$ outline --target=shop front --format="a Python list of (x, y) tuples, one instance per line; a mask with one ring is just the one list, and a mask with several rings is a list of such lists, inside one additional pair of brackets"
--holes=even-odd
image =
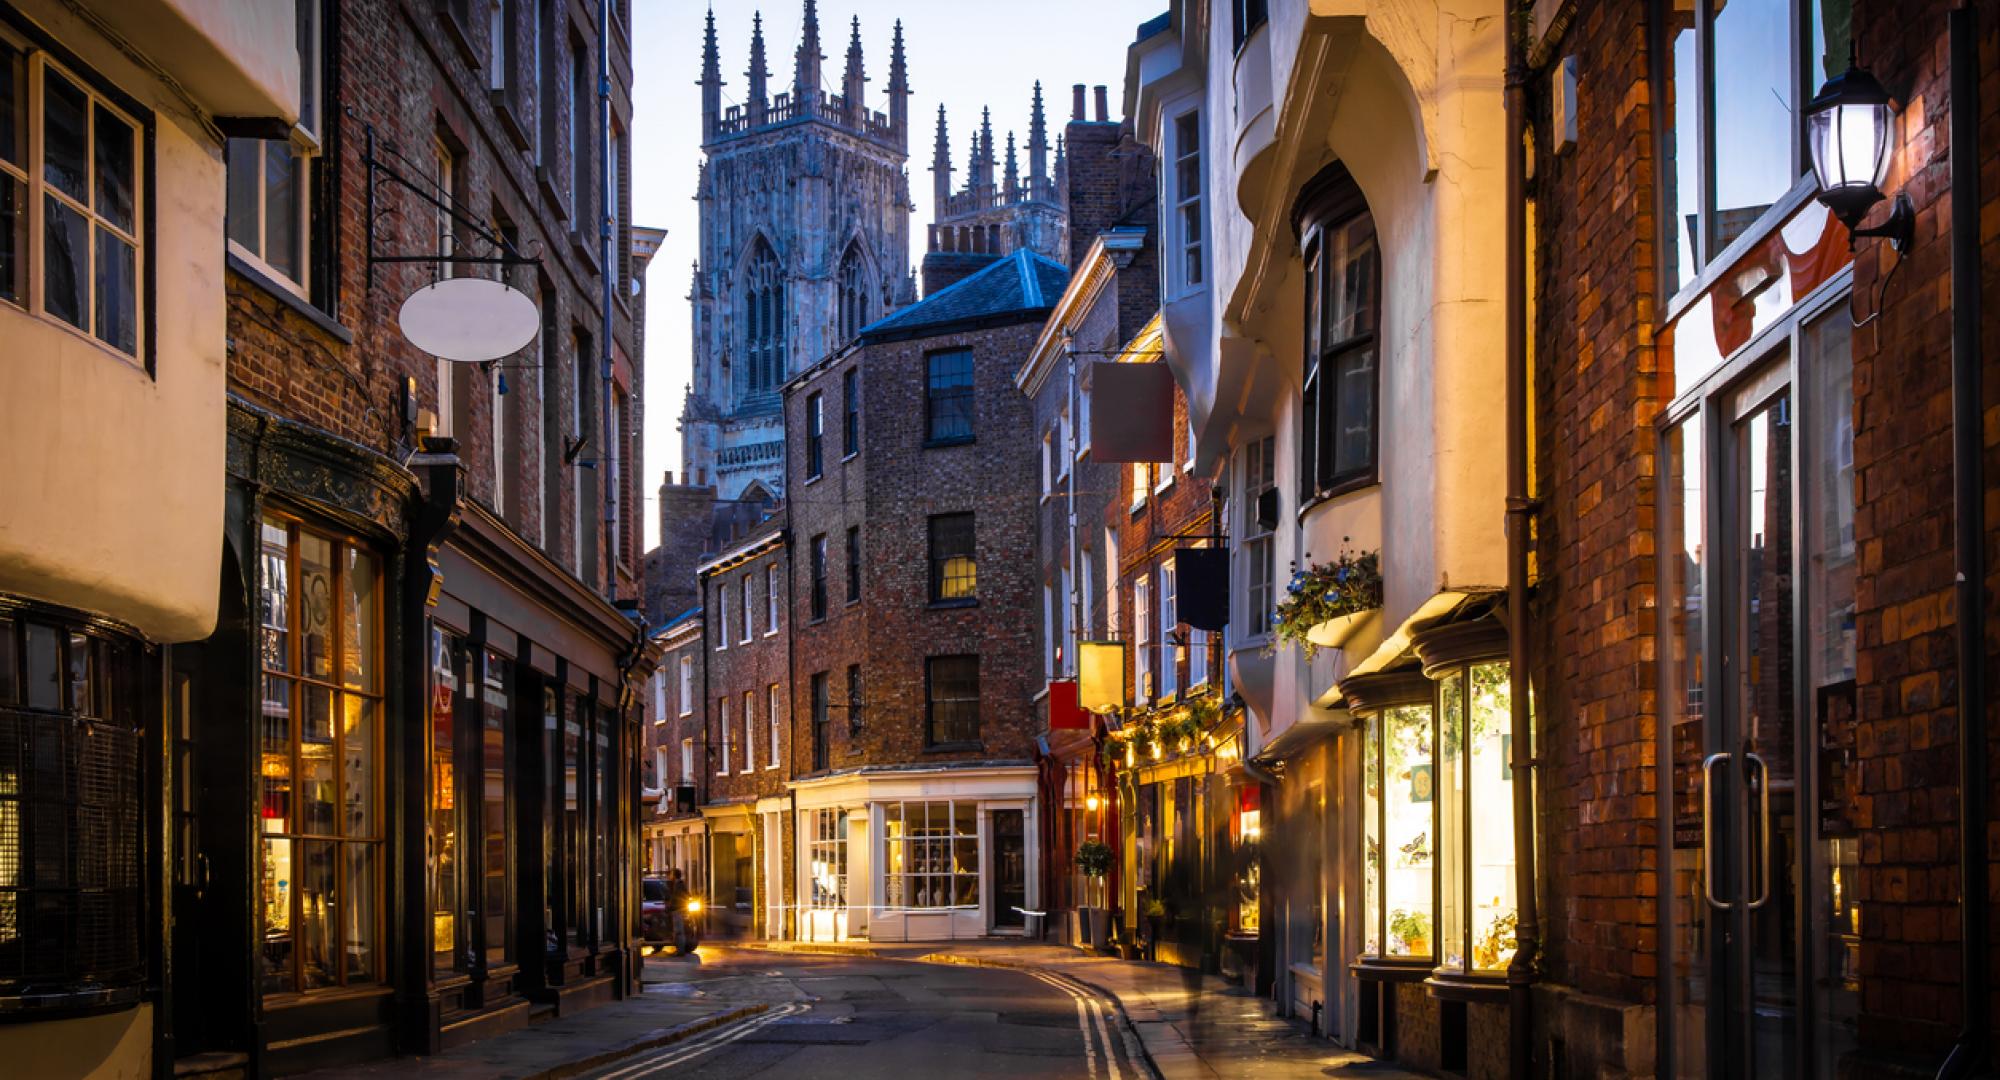
[(413, 456), (408, 468), (311, 429), (234, 402), (230, 411), (229, 516), (218, 629), (206, 642), (175, 649), (170, 697), (174, 1026), (181, 1053), (239, 1054), (258, 1075), (437, 1048), (525, 1023), (535, 1001), (567, 1010), (626, 991), (625, 889), (626, 841), (610, 822), (630, 818), (619, 762), (629, 750), (621, 657), (636, 654), (634, 624), (524, 546), (480, 507), (460, 502), (457, 461), (445, 443)]
[(932, 769), (862, 767), (792, 784), (797, 810), (797, 878), (801, 883), (797, 937), (806, 940), (932, 941), (999, 936), (1039, 936), (1042, 930), (1036, 771), (1032, 764), (976, 764)]

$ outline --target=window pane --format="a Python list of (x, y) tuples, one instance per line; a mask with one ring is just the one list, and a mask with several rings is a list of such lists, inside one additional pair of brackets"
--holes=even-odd
[(1470, 857), (1472, 967), (1481, 970), (1504, 969), (1515, 951), (1515, 891), (1511, 752), (1509, 668), (1505, 662), (1475, 665), (1471, 669), (1469, 768), (1472, 826)]
[(973, 434), (972, 405), (973, 386), (972, 355), (968, 350), (931, 356), (928, 361), (928, 438), (934, 441), (967, 438)]
[(977, 596), (976, 551), (974, 517), (971, 513), (934, 516), (930, 523), (930, 539), (932, 566), (932, 597), (933, 601), (970, 599)]
[(96, 230), (97, 247), (95, 306), (96, 337), (127, 354), (137, 354), (137, 293), (135, 249), (110, 230), (100, 227)]
[(348, 984), (371, 982), (377, 978), (377, 845), (370, 843), (350, 843), (345, 845), (344, 914), (342, 924)]
[(24, 301), (23, 284), (28, 254), (27, 242), (28, 209), (26, 205), (26, 186), (10, 174), (0, 171), (0, 299), (20, 303)]
[(377, 835), (374, 805), (376, 703), (352, 694), (343, 696), (342, 754), (341, 784), (343, 793), (341, 834), (349, 837), (372, 838)]
[(296, 156), (287, 141), (264, 142), (264, 236), (263, 259), (276, 271), (294, 280), (301, 276), (299, 215), (304, 186), (302, 160)]
[(1362, 894), (1363, 956), (1384, 956), (1381, 898), (1385, 852), (1381, 815), (1383, 787), (1382, 736), (1384, 717), (1378, 712), (1364, 722), (1362, 824), (1364, 849)]
[(1375, 350), (1370, 347), (1351, 351), (1338, 358), (1333, 365), (1338, 407), (1331, 436), (1334, 444), (1334, 474), (1344, 476), (1365, 473), (1373, 466), (1375, 437), (1375, 395), (1376, 389)]
[(1791, 3), (1785, 0), (1713, 0), (1713, 56), (1716, 243), (1718, 250), (1730, 243), (1791, 187), (1799, 175), (1793, 166), (1794, 121), (1791, 65), (1783, 59), (1791, 54)]
[(1663, 50), (1668, 65), (1662, 91), (1669, 99), (1660, 111), (1663, 127), (1661, 138), (1661, 235), (1665, 250), (1664, 266), (1670, 278), (1666, 292), (1670, 295), (1695, 278), (1702, 261), (1698, 209), (1701, 154), (1698, 139), (1697, 117), (1701, 99), (1699, 75), (1695, 63), (1696, 33), (1692, 4), (1663, 4), (1667, 42)]
[(1439, 838), (1438, 862), (1440, 906), (1438, 914), (1436, 952), (1440, 965), (1463, 969), (1466, 961), (1465, 922), (1466, 869), (1470, 860), (1465, 833), (1464, 746), (1465, 718), (1463, 675), (1456, 671), (1441, 680), (1438, 688), (1441, 760), (1437, 772), (1437, 814)]
[(1435, 776), (1432, 761), (1432, 710), (1427, 704), (1389, 709), (1383, 713), (1385, 840), (1381, 853), (1387, 867), (1384, 876), (1389, 928), (1385, 941), (1386, 955), (1405, 957), (1431, 956), (1433, 851), (1430, 843)]
[(343, 680), (347, 686), (373, 691), (377, 685), (379, 663), (377, 637), (379, 602), (379, 582), (376, 559), (371, 555), (350, 547), (344, 549), (346, 588), (343, 598), (344, 632)]
[(284, 678), (265, 676), (263, 681), (260, 777), (261, 787), (260, 812), (264, 833), (292, 832), (291, 734), (293, 685)]
[(305, 841), (298, 845), (300, 860), (300, 911), (298, 939), (302, 962), (302, 990), (337, 985), (337, 961), (334, 943), (338, 912), (335, 857), (336, 845), (328, 841)]
[(86, 218), (52, 195), (45, 197), (44, 306), (48, 313), (80, 329), (87, 329), (88, 312), (86, 294), (88, 280), (89, 228)]
[(88, 98), (83, 90), (53, 70), (49, 70), (44, 79), (44, 173), (47, 182), (82, 203), (89, 203), (88, 166), (86, 143)]
[(299, 561), (299, 615), (302, 672), (310, 677), (328, 680), (334, 679), (334, 663), (332, 653), (333, 554), (331, 541), (301, 530), (298, 541)]
[(262, 143), (256, 140), (238, 138), (229, 140), (227, 148), (227, 190), (226, 213), (228, 238), (261, 257), (262, 249), (259, 233), (259, 214), (262, 175), (261, 171)]
[(290, 839), (274, 837), (263, 842), (260, 888), (263, 928), (263, 942), (261, 954), (261, 988), (265, 993), (284, 992), (293, 989), (292, 964), (293, 941), (291, 912), (292, 892), (296, 882), (292, 856), (293, 845)]
[(336, 834), (336, 784), (333, 739), (332, 692), (320, 687), (300, 686), (297, 691), (303, 710), (299, 732), (298, 790), (300, 818), (297, 830), (308, 835), (332, 836)]
[(289, 643), (290, 613), (289, 538), (286, 525), (282, 522), (266, 518), (261, 525), (262, 563), (261, 598), (262, 626), (262, 664), (267, 670), (290, 671)]
[(94, 209), (98, 215), (128, 233), (134, 232), (134, 196), (135, 188), (134, 165), (134, 129), (124, 120), (97, 105), (94, 109), (95, 196)]
[(432, 695), (430, 701), (429, 849), (432, 896), (432, 967), (439, 972), (452, 970), (461, 951), (457, 950), (459, 897), (458, 875), (460, 866), (456, 783), (455, 724), (455, 699), (458, 687), (454, 666), (455, 645), (450, 637), (433, 628), (431, 635)]
[(28, 128), (26, 113), (28, 105), (26, 55), (8, 42), (0, 39), (0, 160), (26, 168)]
[(1327, 322), (1323, 345), (1330, 346), (1373, 329), (1373, 311), (1377, 283), (1375, 237), (1371, 217), (1365, 214), (1341, 229), (1329, 287)]

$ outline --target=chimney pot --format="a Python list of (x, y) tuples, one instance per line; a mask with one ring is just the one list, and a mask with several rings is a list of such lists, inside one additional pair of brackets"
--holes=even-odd
[(1107, 86), (1099, 85), (1094, 88), (1095, 120), (1101, 123), (1107, 121)]
[(1071, 118), (1072, 122), (1082, 122), (1086, 119), (1085, 104), (1085, 84), (1073, 84), (1073, 105)]

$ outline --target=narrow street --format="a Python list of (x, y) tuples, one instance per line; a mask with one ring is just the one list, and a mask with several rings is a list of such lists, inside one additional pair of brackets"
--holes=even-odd
[(732, 1004), (763, 1003), (766, 1011), (581, 1075), (594, 1080), (643, 1080), (650, 1077), (709, 1078), (781, 1075), (800, 1080), (882, 1077), (956, 1077), (1135, 1078), (1142, 1075), (1111, 1002), (1058, 976), (1006, 970), (853, 957), (781, 955), (723, 947), (703, 947), (698, 962), (663, 958), (647, 962), (648, 994), (703, 996)]

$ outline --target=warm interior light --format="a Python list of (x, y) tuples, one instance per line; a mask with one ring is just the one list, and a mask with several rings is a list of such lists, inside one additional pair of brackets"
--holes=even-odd
[(1094, 813), (1098, 811), (1101, 804), (1099, 796), (1092, 794), (1086, 797), (1086, 804), (1087, 810)]

